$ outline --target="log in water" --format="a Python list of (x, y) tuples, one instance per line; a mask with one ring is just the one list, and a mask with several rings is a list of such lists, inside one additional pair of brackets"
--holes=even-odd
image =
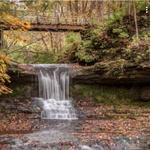
[(75, 109), (73, 108), (72, 103), (69, 96), (69, 66), (65, 64), (59, 64), (61, 65), (55, 64), (35, 64), (33, 66), (37, 72), (38, 73), (39, 91), (39, 98), (42, 103), (42, 106), (43, 110), (41, 114), (42, 118), (47, 119), (53, 119), (72, 120), (77, 119), (76, 112), (75, 114)]

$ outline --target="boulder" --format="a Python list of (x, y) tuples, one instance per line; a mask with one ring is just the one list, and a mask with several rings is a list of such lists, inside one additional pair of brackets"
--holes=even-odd
[(145, 87), (141, 89), (141, 99), (144, 101), (150, 101), (150, 87)]

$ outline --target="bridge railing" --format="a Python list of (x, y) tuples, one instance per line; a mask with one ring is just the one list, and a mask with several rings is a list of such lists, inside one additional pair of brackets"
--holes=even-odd
[[(27, 21), (31, 23), (38, 24), (64, 24), (81, 25), (93, 25), (93, 22), (91, 18), (87, 18), (82, 16), (77, 17), (77, 16), (72, 17), (72, 16), (56, 17), (55, 17), (51, 15), (49, 14), (51, 13), (39, 13), (39, 12), (37, 13), (34, 11), (16, 10), (18, 11), (10, 10), (9, 9), (9, 13), (23, 20)], [(0, 10), (0, 12), (2, 11), (4, 10)]]

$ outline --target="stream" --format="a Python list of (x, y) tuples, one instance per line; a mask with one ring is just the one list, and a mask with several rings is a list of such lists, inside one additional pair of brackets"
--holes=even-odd
[[(148, 114), (149, 110), (140, 110), (139, 115), (132, 116), (131, 118), (130, 114), (126, 113), (126, 110), (122, 109), (121, 112), (114, 110), (114, 108), (110, 106), (96, 105), (91, 105), (91, 102), (87, 101), (75, 101), (70, 98), (69, 90), (70, 78), (70, 71), (68, 65), (33, 65), (33, 66), (38, 74), (38, 96), (30, 99), (32, 100), (22, 101), (19, 99), (14, 100), (14, 106), (12, 105), (10, 100), (5, 101), (1, 101), (1, 106), (8, 111), (8, 121), (7, 123), (6, 118), (1, 111), (1, 115), (2, 125), (0, 126), (7, 124), (5, 132), (2, 127), (0, 138), (0, 149), (5, 150), (75, 150), (146, 150), (150, 149), (149, 122)], [(144, 115), (146, 122), (142, 121), (141, 122), (140, 126), (138, 125), (139, 121)], [(130, 111), (137, 111), (135, 107), (135, 109)]]

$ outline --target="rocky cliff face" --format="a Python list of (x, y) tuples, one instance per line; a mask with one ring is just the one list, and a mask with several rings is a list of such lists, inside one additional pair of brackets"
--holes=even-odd
[[(142, 100), (150, 100), (150, 73), (150, 65), (149, 61), (144, 63), (139, 64), (141, 65), (135, 65), (131, 64), (127, 66), (123, 72), (119, 72), (118, 74), (113, 74), (113, 72), (109, 72), (108, 68), (106, 65), (102, 64), (98, 64), (91, 66), (85, 67), (77, 65), (70, 65), (72, 69), (71, 75), (72, 77), (73, 84), (91, 84), (112, 86), (116, 86), (120, 85), (123, 86), (127, 86), (140, 87), (140, 90), (139, 90), (141, 97)], [(11, 77), (11, 81), (15, 83), (22, 84), (32, 83), (37, 81), (37, 76), (32, 66), (30, 65), (15, 65), (9, 69), (9, 74)]]
[(11, 82), (14, 83), (28, 83), (35, 82), (35, 81), (37, 77), (37, 76), (32, 66), (31, 65), (23, 64), (13, 64), (9, 67), (8, 71), (8, 75), (9, 74), (11, 78)]
[[(141, 65), (130, 64), (127, 66), (126, 66), (124, 70), (120, 72), (115, 72), (116, 70), (110, 72), (109, 67), (110, 69), (110, 65), (108, 68), (106, 64), (96, 64), (92, 66), (85, 67), (77, 65), (70, 65), (72, 69), (71, 75), (74, 83), (96, 84), (116, 85), (126, 85), (130, 84), (143, 85), (149, 85), (150, 83), (150, 62), (147, 62), (143, 63), (139, 64)], [(32, 80), (37, 77), (36, 72), (35, 74), (34, 68), (30, 65), (16, 65), (12, 67), (10, 67), (8, 72), (12, 79), (12, 82), (16, 81), (19, 82), (29, 82), (34, 81), (36, 80)]]
[(109, 72), (111, 71), (107, 68), (111, 68), (111, 66), (108, 67), (104, 64), (97, 64), (93, 66), (87, 67), (81, 67), (77, 69), (73, 69), (73, 80), (75, 83), (79, 83), (96, 84), (94, 83), (99, 84), (115, 85), (119, 85), (138, 84), (136, 85), (141, 84), (148, 85), (150, 82), (150, 63), (148, 62), (144, 62), (146, 63), (142, 63), (139, 65), (129, 64), (131, 65), (126, 66), (124, 70), (119, 72), (118, 71), (116, 75), (115, 72), (116, 70)]

